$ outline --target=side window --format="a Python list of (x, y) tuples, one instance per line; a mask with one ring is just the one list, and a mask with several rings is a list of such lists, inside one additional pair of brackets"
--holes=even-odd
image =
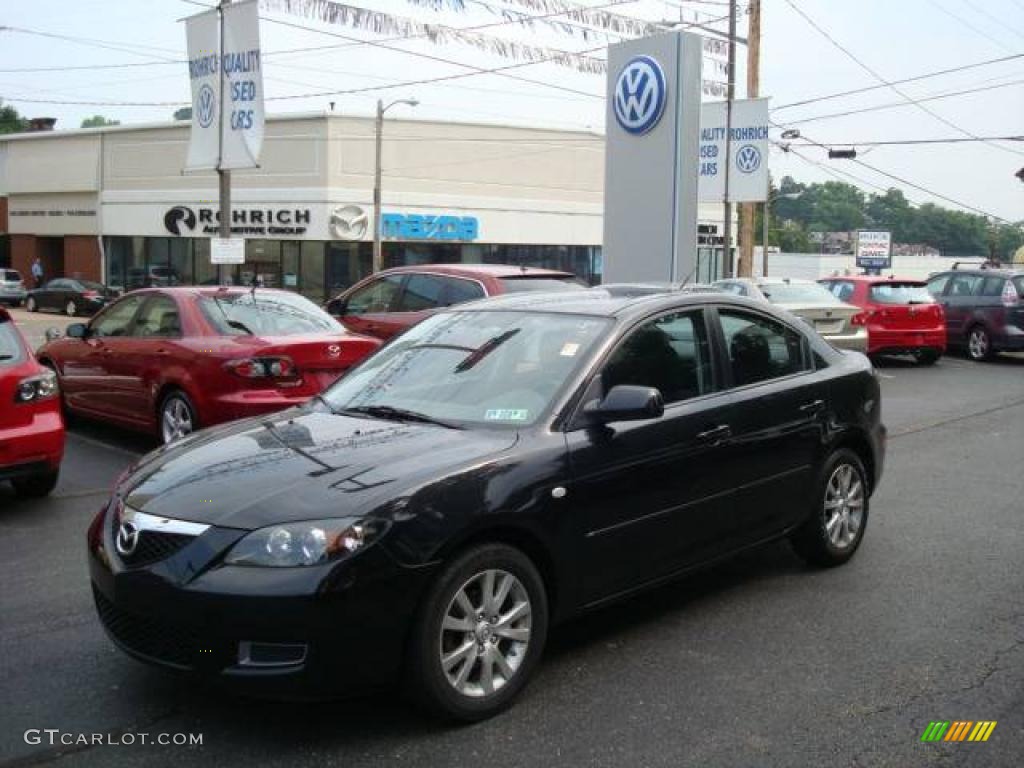
[(646, 323), (633, 331), (617, 348), (602, 371), (602, 381), (605, 392), (618, 385), (631, 385), (656, 387), (662, 394), (667, 405), (707, 393), (712, 389), (711, 359), (706, 330), (701, 312), (691, 312), (662, 316)]
[(356, 292), (348, 298), (345, 314), (350, 315), (358, 315), (370, 313), (384, 313), (392, 311), (392, 306), (398, 294), (403, 279), (403, 275), (390, 275), (373, 282)]
[(997, 297), (1001, 296), (1004, 289), (1005, 279), (997, 276), (989, 276), (984, 279), (979, 295), (987, 297)]
[(834, 296), (841, 301), (848, 301), (853, 297), (855, 290), (855, 284), (848, 281), (836, 281), (827, 286)]
[(716, 286), (723, 291), (735, 295), (746, 296), (747, 292), (745, 288), (742, 284), (730, 282), (717, 283)]
[(734, 385), (742, 386), (798, 373), (808, 369), (803, 352), (803, 337), (795, 331), (771, 319), (738, 311), (722, 309), (719, 314)]
[(177, 337), (181, 335), (181, 328), (179, 311), (175, 302), (167, 296), (156, 296), (150, 298), (143, 308), (134, 326), (133, 336), (148, 337)]
[(413, 274), (408, 279), (397, 311), (409, 312), (422, 311), (436, 308), (441, 305), (441, 297), (445, 287), (445, 283), (441, 278), (431, 275)]
[(446, 290), (443, 300), (444, 305), (448, 306), (462, 303), (482, 298), (486, 295), (482, 286), (478, 283), (474, 281), (456, 278), (445, 278)]
[(929, 279), (927, 283), (927, 290), (934, 296), (938, 296), (942, 295), (951, 276), (947, 274), (941, 274)]
[(67, 290), (66, 281), (62, 279), (56, 279), (48, 282), (45, 286), (45, 290), (54, 291)]
[(142, 297), (136, 296), (129, 296), (117, 302), (104, 311), (91, 323), (90, 328), (93, 335), (100, 337), (114, 337), (127, 335), (129, 327), (133, 318), (142, 302)]
[(966, 274), (953, 276), (950, 281), (949, 292), (949, 296), (954, 297), (963, 297), (973, 295), (982, 282), (982, 276)]

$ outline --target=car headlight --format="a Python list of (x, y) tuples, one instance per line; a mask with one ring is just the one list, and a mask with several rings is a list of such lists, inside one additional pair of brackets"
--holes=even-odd
[(316, 565), (349, 556), (370, 544), (384, 532), (386, 525), (380, 521), (355, 521), (342, 519), (301, 522), (269, 526), (249, 533), (234, 545), (225, 558), (225, 564), (273, 567), (288, 567)]

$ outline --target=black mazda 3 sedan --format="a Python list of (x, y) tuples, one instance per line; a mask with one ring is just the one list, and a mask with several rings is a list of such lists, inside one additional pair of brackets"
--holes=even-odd
[(404, 682), (428, 707), (452, 719), (487, 718), (510, 703), (536, 668), (550, 625), (770, 540), (788, 536), (798, 553), (816, 565), (832, 566), (849, 560), (865, 536), (869, 498), (882, 472), (885, 441), (878, 382), (865, 356), (836, 351), (799, 320), (762, 303), (720, 294), (659, 294), (622, 298), (597, 289), (564, 294), (520, 295), (488, 300), (436, 314), (386, 345), (315, 400), (288, 411), (205, 430), (146, 456), (121, 479), (87, 535), (92, 584), (100, 618), (116, 645), (142, 661), (223, 681), (251, 693), (283, 697), (330, 696)]

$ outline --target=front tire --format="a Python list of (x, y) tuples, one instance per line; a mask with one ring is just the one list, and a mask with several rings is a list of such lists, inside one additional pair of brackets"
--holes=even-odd
[(510, 546), (496, 543), (474, 547), (459, 555), (440, 573), (423, 602), (410, 637), (408, 675), (413, 696), (431, 712), (451, 721), (473, 722), (492, 717), (510, 705), (530, 677), (542, 653), (547, 634), (548, 610), (546, 591), (538, 569), (523, 552)]
[(815, 487), (813, 506), (810, 516), (791, 536), (791, 543), (798, 554), (810, 564), (825, 567), (843, 564), (853, 556), (862, 541), (868, 518), (869, 504), (869, 488), (863, 463), (857, 454), (851, 450), (843, 448), (833, 452), (824, 464)]
[(30, 296), (26, 300), (25, 307), (28, 312), (33, 313), (38, 310), (38, 306), (35, 298)]
[(172, 390), (163, 399), (158, 410), (158, 428), (162, 442), (166, 445), (186, 436), (199, 428), (198, 419), (195, 407), (189, 397), (183, 392), (179, 390)]
[(35, 475), (13, 479), (11, 482), (16, 494), (23, 498), (41, 498), (50, 494), (56, 486), (59, 478), (59, 469)]
[(972, 361), (981, 362), (990, 359), (993, 355), (990, 335), (983, 325), (976, 325), (968, 332), (967, 347), (968, 355)]
[(68, 300), (65, 306), (65, 314), (70, 317), (75, 317), (78, 313), (78, 309), (77, 305), (74, 300)]

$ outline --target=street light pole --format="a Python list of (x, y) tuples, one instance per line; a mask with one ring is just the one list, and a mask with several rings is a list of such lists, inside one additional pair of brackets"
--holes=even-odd
[(375, 167), (373, 197), (373, 239), (372, 272), (377, 273), (383, 268), (382, 249), (381, 212), (383, 119), (385, 111), (398, 104), (404, 104), (415, 108), (420, 103), (414, 99), (400, 99), (385, 106), (382, 100), (378, 100), (376, 109), (375, 132)]
[[(223, 125), (219, 124), (218, 135), (218, 146), (220, 147), (218, 155), (219, 199), (219, 237), (223, 239), (230, 239), (231, 229), (231, 172), (221, 167), (223, 162)], [(218, 108), (221, 124), (224, 119), (225, 89), (225, 84), (222, 67), (218, 65), (218, 76), (220, 80), (220, 101)], [(231, 0), (221, 0), (218, 9), (220, 20), (219, 34), (220, 38), (220, 55), (223, 56), (224, 42), (224, 30), (223, 7), (231, 3)]]
[(737, 10), (735, 0), (730, 0), (728, 54), (725, 154), (723, 213), (725, 276), (732, 278), (734, 274), (731, 245), (733, 225), (732, 220), (733, 210), (730, 198), (730, 183), (732, 112), (733, 102), (735, 95), (736, 36)]

